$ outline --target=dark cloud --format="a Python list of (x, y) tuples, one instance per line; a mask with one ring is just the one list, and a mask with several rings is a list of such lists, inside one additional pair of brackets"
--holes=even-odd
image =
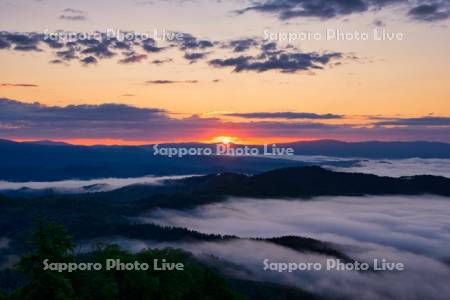
[(214, 43), (208, 40), (202, 39), (198, 39), (192, 35), (191, 34), (183, 33), (183, 37), (181, 40), (177, 41), (181, 46), (180, 47), (181, 50), (205, 49), (214, 47)]
[(190, 61), (192, 63), (197, 62), (197, 61), (205, 58), (208, 54), (209, 53), (193, 52), (191, 53), (185, 53), (184, 56), (185, 59)]
[(130, 50), (132, 46), (132, 45), (128, 43), (123, 41), (115, 40), (112, 46), (113, 46), (113, 48), (125, 50)]
[(449, 1), (437, 1), (433, 2), (420, 4), (412, 8), (408, 13), (411, 17), (418, 20), (431, 22), (436, 21), (443, 20), (449, 18), (450, 9), (450, 5)]
[(39, 41), (38, 35), (34, 34), (24, 34), (8, 33), (4, 32), (6, 33), (3, 33), (4, 38), (5, 38), (9, 41), (16, 44), (17, 45), (36, 45)]
[(257, 46), (260, 43), (256, 40), (251, 38), (247, 38), (247, 39), (234, 40), (228, 43), (226, 46), (233, 49), (233, 51), (237, 53), (246, 51), (253, 47)]
[(50, 48), (56, 49), (63, 48), (64, 46), (64, 44), (58, 41), (53, 40), (49, 39), (44, 39), (43, 42), (47, 44)]
[(34, 45), (18, 45), (14, 47), (14, 50), (20, 51), (24, 51), (26, 52), (30, 51), (34, 51), (38, 52), (43, 51), (36, 46)]
[(298, 17), (315, 17), (325, 19), (356, 13), (364, 12), (375, 6), (380, 7), (391, 3), (400, 2), (395, 0), (390, 1), (388, 0), (383, 1), (369, 0), (264, 0), (262, 1), (255, 1), (253, 5), (246, 8), (240, 12), (253, 11), (275, 14), (281, 19), (288, 19)]
[(30, 84), (16, 83), (0, 83), (0, 87), (38, 87), (38, 85), (34, 84)]
[(103, 33), (99, 38), (90, 37), (84, 38), (79, 37), (81, 38), (76, 39), (76, 41), (73, 41), (71, 45), (76, 46), (74, 45), (79, 45), (92, 47), (97, 45), (101, 43), (102, 41), (105, 42), (105, 41), (109, 44), (111, 41), (111, 39), (105, 39), (105, 37)]
[(387, 126), (450, 126), (450, 118), (448, 117), (435, 117), (429, 116), (431, 117), (411, 118), (395, 119), (387, 120), (375, 123), (376, 125)]
[(83, 105), (69, 105), (64, 107), (54, 106), (47, 106), (36, 102), (32, 103), (24, 103), (13, 100), (0, 98), (0, 119), (3, 121), (26, 122), (38, 122), (43, 124), (47, 123), (70, 122), (90, 122), (105, 121), (118, 122), (130, 120), (142, 120), (163, 114), (165, 110), (155, 109), (140, 108), (119, 104)]
[(80, 60), (83, 65), (86, 65), (97, 64), (98, 60), (95, 57), (91, 56), (87, 56), (89, 57), (86, 57)]
[(143, 41), (142, 42), (142, 48), (146, 51), (150, 53), (157, 53), (162, 51), (165, 49), (162, 47), (158, 47), (156, 46), (156, 42), (154, 39), (150, 38)]
[(95, 55), (98, 58), (109, 58), (115, 55), (116, 54), (109, 49), (110, 43), (107, 41), (101, 41), (103, 42), (98, 42), (95, 44), (81, 51), (82, 55), (83, 54)]
[(0, 36), (0, 49), (5, 49), (10, 48), (11, 44), (5, 39)]
[(216, 59), (209, 61), (209, 64), (216, 67), (234, 67), (236, 72), (239, 72), (243, 70), (242, 66), (247, 65), (252, 57), (248, 56), (238, 56), (240, 57), (221, 59)]
[(9, 48), (12, 43), (14, 46), (14, 50), (19, 51), (42, 51), (38, 46), (41, 40), (42, 35), (35, 33), (28, 33), (24, 34), (20, 33), (0, 32), (0, 40), (4, 42), (0, 42), (0, 49)]
[(277, 46), (278, 45), (274, 42), (270, 42), (272, 43), (268, 43), (261, 45), (261, 49), (264, 51), (269, 51), (276, 50)]
[(339, 60), (343, 58), (342, 53), (324, 53), (322, 54), (314, 52), (307, 53), (295, 52), (284, 51), (272, 52), (264, 52), (258, 56), (241, 56), (232, 58), (220, 59), (216, 59), (209, 61), (210, 65), (217, 67), (232, 67), (235, 72), (250, 71), (259, 72), (263, 72), (271, 70), (276, 70), (285, 73), (293, 73), (301, 71), (322, 69), (332, 60)]
[(177, 81), (167, 80), (149, 80), (151, 81), (146, 81), (146, 84), (170, 84), (177, 83)]
[(76, 49), (73, 47), (68, 47), (68, 49), (55, 52), (55, 56), (56, 56), (62, 60), (67, 61), (74, 60), (72, 59), (77, 59), (78, 57)]
[(152, 139), (173, 138), (180, 133), (180, 127), (194, 134), (202, 128), (203, 124), (208, 125), (208, 120), (189, 119), (179, 120), (170, 118), (164, 109), (140, 108), (119, 104), (83, 105), (71, 105), (63, 107), (48, 106), (37, 103), (26, 103), (5, 99), (0, 99), (0, 135), (5, 138), (9, 136), (18, 138), (23, 137), (45, 137), (45, 139), (70, 138), (113, 138), (134, 140), (139, 139)]
[(279, 18), (283, 20), (300, 17), (313, 17), (321, 19), (327, 19), (344, 16), (356, 13), (362, 13), (367, 11), (376, 10), (393, 5), (399, 5), (409, 10), (408, 15), (416, 19), (424, 21), (435, 21), (449, 18), (449, 1), (445, 0), (419, 0), (415, 1), (393, 0), (256, 0), (249, 6), (242, 10), (237, 11), (240, 14), (251, 11), (275, 15)]
[(243, 118), (266, 119), (341, 119), (345, 117), (341, 115), (331, 114), (320, 114), (300, 112), (255, 112), (253, 113), (234, 113), (224, 114), (227, 116), (231, 116)]
[(128, 64), (132, 63), (136, 63), (141, 62), (141, 61), (146, 59), (147, 57), (148, 56), (144, 54), (140, 54), (132, 53), (123, 59), (119, 60), (119, 63)]

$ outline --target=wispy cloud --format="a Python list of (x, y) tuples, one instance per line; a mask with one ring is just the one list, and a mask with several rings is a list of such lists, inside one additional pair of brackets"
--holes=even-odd
[(261, 119), (341, 119), (345, 117), (343, 115), (329, 114), (320, 114), (301, 112), (254, 112), (250, 113), (227, 113), (223, 115), (230, 116), (242, 118)]
[(39, 85), (34, 84), (18, 83), (0, 83), (0, 87), (23, 87), (27, 88), (32, 87), (39, 87)]
[(87, 19), (87, 14), (85, 11), (77, 9), (69, 8), (65, 8), (59, 18), (63, 20), (78, 21), (83, 21)]
[(394, 126), (450, 126), (450, 119), (449, 117), (427, 116), (428, 117), (412, 118), (401, 118), (393, 119), (377, 122), (374, 124), (378, 125), (389, 126), (387, 125)]
[(163, 85), (172, 84), (183, 83), (194, 84), (198, 83), (198, 80), (185, 80), (181, 81), (171, 80), (151, 80), (144, 82), (149, 85)]
[(139, 54), (131, 53), (131, 54), (124, 58), (120, 60), (119, 59), (119, 63), (127, 64), (134, 63), (138, 63), (146, 59), (147, 59), (147, 55), (143, 54)]
[(150, 62), (153, 64), (156, 65), (160, 65), (172, 62), (174, 60), (172, 59), (167, 58), (165, 59), (156, 59)]

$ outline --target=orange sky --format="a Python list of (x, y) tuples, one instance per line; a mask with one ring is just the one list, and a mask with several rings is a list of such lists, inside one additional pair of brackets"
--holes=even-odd
[[(204, 1), (181, 3), (156, 1), (148, 5), (139, 5), (134, 2), (110, 3), (105, 7), (102, 1), (31, 1), (19, 0), (12, 6), (0, 1), (0, 30), (19, 33), (30, 32), (41, 33), (58, 29), (80, 32), (90, 32), (107, 28), (121, 28), (143, 32), (161, 28), (188, 33), (200, 39), (205, 39), (216, 44), (213, 48), (188, 50), (162, 44), (163, 51), (138, 53), (147, 56), (141, 62), (125, 64), (120, 61), (126, 51), (114, 49), (115, 54), (107, 58), (97, 57), (98, 63), (87, 66), (82, 64), (77, 59), (57, 64), (50, 63), (62, 49), (53, 49), (42, 43), (39, 51), (19, 51), (12, 47), (0, 49), (0, 98), (9, 98), (25, 103), (37, 102), (49, 106), (60, 106), (88, 104), (119, 103), (135, 107), (164, 109), (174, 118), (183, 118), (193, 115), (226, 119), (216, 112), (244, 113), (261, 112), (301, 112), (346, 115), (344, 120), (319, 120), (325, 124), (362, 124), (367, 116), (401, 117), (450, 116), (450, 36), (448, 19), (426, 22), (408, 19), (401, 7), (387, 7), (375, 12), (371, 11), (327, 19), (307, 18), (284, 21), (266, 14), (251, 13), (240, 15), (229, 14), (238, 4)], [(219, 45), (233, 40), (249, 38), (262, 41), (265, 32), (298, 32), (303, 31), (323, 33), (331, 28), (350, 33), (357, 31), (370, 33), (381, 28), (374, 25), (374, 20), (383, 20), (383, 30), (404, 35), (404, 39), (392, 41), (349, 41), (327, 40), (292, 42), (292, 46), (300, 53), (341, 53), (343, 58), (323, 66), (294, 72), (285, 72), (275, 69), (259, 72), (249, 70), (235, 73), (231, 67), (213, 67), (208, 61), (249, 55), (258, 56), (258, 46), (242, 53), (234, 52)], [(299, 135), (294, 137), (272, 135), (265, 137), (249, 136), (250, 132), (229, 132), (225, 129), (210, 133), (205, 127), (205, 134), (195, 136), (197, 141), (207, 141), (219, 136), (231, 136), (243, 142), (249, 143), (311, 139), (316, 137)], [(78, 144), (112, 144), (147, 143), (147, 140), (116, 139), (111, 137), (99, 139), (80, 137), (69, 141)], [(76, 21), (60, 18), (67, 8), (80, 12), (82, 21)], [(206, 56), (203, 60), (188, 61), (184, 55), (200, 52)], [(189, 141), (193, 137), (179, 136), (176, 141)], [(148, 84), (156, 81), (170, 81), (170, 84)], [(278, 42), (280, 49), (288, 46), (286, 42)], [(155, 60), (167, 63), (154, 64)]]

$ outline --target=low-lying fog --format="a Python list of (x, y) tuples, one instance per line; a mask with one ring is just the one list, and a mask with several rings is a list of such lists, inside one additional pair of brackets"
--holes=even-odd
[(189, 211), (162, 209), (153, 211), (139, 218), (142, 222), (148, 222), (179, 227), (186, 227), (203, 233), (215, 233), (227, 235), (236, 235), (240, 237), (274, 237), (284, 235), (296, 235), (310, 237), (333, 242), (348, 244), (375, 243), (413, 252), (449, 255), (450, 243), (450, 198), (444, 198), (433, 196), (386, 196), (344, 197), (319, 197), (308, 200), (255, 199), (231, 197), (227, 202), (202, 206)]
[[(442, 176), (450, 178), (450, 159), (425, 159), (419, 158), (397, 159), (372, 159), (350, 158), (344, 158), (321, 156), (283, 156), (282, 158), (317, 164), (332, 170), (346, 172), (352, 172), (373, 174), (381, 176), (397, 177), (419, 175), (429, 175)], [(343, 163), (346, 162), (356, 162), (349, 166), (344, 166), (342, 167), (334, 163)]]
[(158, 177), (152, 176), (148, 176), (132, 178), (108, 178), (85, 180), (67, 180), (48, 182), (18, 182), (0, 181), (0, 190), (17, 190), (25, 188), (35, 190), (51, 189), (60, 193), (75, 193), (98, 192), (102, 192), (109, 191), (136, 184), (155, 185), (161, 184), (166, 180), (174, 180), (188, 177), (196, 175), (188, 175), (186, 176), (164, 176)]
[(206, 233), (232, 234), (242, 237), (271, 237), (287, 235), (293, 235), (310, 237), (339, 244), (338, 249), (357, 260), (371, 262), (375, 259), (385, 259), (391, 262), (403, 262), (406, 270), (395, 272), (314, 271), (283, 273), (263, 270), (263, 262), (266, 258), (273, 262), (324, 262), (326, 257), (316, 254), (300, 253), (282, 246), (260, 241), (240, 240), (221, 242), (185, 243), (156, 243), (149, 241), (119, 239), (113, 240), (130, 250), (136, 251), (149, 247), (174, 246), (184, 248), (203, 258), (206, 254), (212, 254), (224, 261), (242, 266), (251, 274), (234, 270), (236, 276), (249, 276), (257, 279), (293, 285), (316, 293), (361, 299), (446, 299), (450, 293), (450, 269), (449, 265), (450, 235), (450, 199), (430, 196), (412, 197), (321, 197), (307, 201), (295, 200), (270, 200), (231, 198), (226, 203), (207, 205), (188, 211), (166, 210), (157, 210), (140, 217), (140, 221), (188, 228)]

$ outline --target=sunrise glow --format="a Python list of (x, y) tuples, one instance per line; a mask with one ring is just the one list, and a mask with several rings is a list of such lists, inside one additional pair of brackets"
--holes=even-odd
[(228, 136), (216, 136), (218, 137), (214, 137), (211, 141), (213, 143), (221, 143), (227, 145), (231, 143), (236, 143), (240, 140), (236, 137)]

